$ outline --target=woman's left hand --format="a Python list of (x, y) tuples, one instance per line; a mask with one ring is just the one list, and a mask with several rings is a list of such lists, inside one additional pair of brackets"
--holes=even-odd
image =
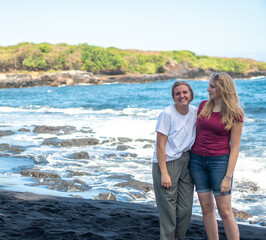
[(231, 189), (231, 179), (229, 179), (225, 177), (224, 177), (221, 183), (220, 187), (220, 191), (222, 194), (225, 193), (229, 192)]

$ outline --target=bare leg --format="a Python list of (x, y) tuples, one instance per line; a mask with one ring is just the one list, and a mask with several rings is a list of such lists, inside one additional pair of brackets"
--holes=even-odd
[(230, 240), (239, 240), (239, 231), (238, 226), (234, 217), (231, 205), (231, 194), (224, 196), (215, 196), (217, 207), (223, 223), (226, 234), (227, 239)]
[(203, 193), (198, 193), (198, 197), (201, 205), (203, 215), (203, 219), (206, 232), (209, 240), (219, 240), (218, 231), (217, 221), (215, 215), (214, 201), (212, 192), (205, 192)]

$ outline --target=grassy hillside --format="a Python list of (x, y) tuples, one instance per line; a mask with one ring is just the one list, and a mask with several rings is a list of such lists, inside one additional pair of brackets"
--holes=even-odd
[(40, 44), (28, 43), (21, 43), (16, 45), (4, 47), (0, 47), (0, 72), (4, 73), (13, 72), (19, 72), (36, 71), (40, 72), (49, 71), (51, 72), (65, 70), (84, 70), (96, 73), (109, 74), (147, 73), (145, 74), (164, 73), (168, 71), (170, 65), (176, 65), (181, 64), (190, 69), (196, 68), (203, 69), (210, 69), (214, 71), (223, 71), (235, 73), (242, 73), (252, 71), (266, 71), (266, 63), (256, 61), (251, 59), (235, 58), (223, 58), (203, 56), (198, 56), (194, 53), (189, 51), (151, 51), (129, 50), (123, 50), (112, 47), (108, 48), (104, 48), (85, 44), (75, 45), (42, 43)]

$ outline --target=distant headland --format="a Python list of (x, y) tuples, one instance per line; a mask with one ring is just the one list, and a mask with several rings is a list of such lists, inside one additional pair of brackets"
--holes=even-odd
[(207, 79), (210, 74), (214, 72), (227, 72), (234, 78), (248, 78), (262, 76), (266, 76), (266, 62), (262, 62), (243, 58), (225, 58), (217, 57), (199, 56), (190, 51), (154, 51), (126, 50), (118, 49), (113, 47), (105, 48), (83, 44), (75, 45), (40, 43), (42, 44), (26, 43), (21, 43), (16, 45), (4, 47), (0, 47), (0, 88), (14, 88), (40, 86), (52, 86), (82, 84), (99, 84), (119, 82), (124, 83), (139, 83), (162, 80), (176, 79)]

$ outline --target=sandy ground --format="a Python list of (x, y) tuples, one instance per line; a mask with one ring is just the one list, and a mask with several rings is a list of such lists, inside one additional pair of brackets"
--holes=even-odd
[[(146, 240), (150, 239), (154, 240), (159, 239), (159, 221), (157, 209), (151, 206), (113, 201), (91, 200), (72, 198), (67, 198), (43, 195), (38, 195), (31, 193), (25, 193), (6, 191), (0, 190), (0, 239), (30, 239), (34, 240), (41, 239), (54, 239), (59, 240), (64, 239), (68, 240), (81, 239), (85, 239), (94, 240), (98, 239), (119, 240), (127, 239)], [(266, 239), (266, 228), (239, 224), (241, 239), (259, 240)], [(207, 239), (204, 229), (201, 217), (197, 216), (193, 216), (185, 239), (195, 239), (193, 240)], [(224, 231), (221, 223), (219, 223), (219, 229), (220, 239), (226, 239)]]

